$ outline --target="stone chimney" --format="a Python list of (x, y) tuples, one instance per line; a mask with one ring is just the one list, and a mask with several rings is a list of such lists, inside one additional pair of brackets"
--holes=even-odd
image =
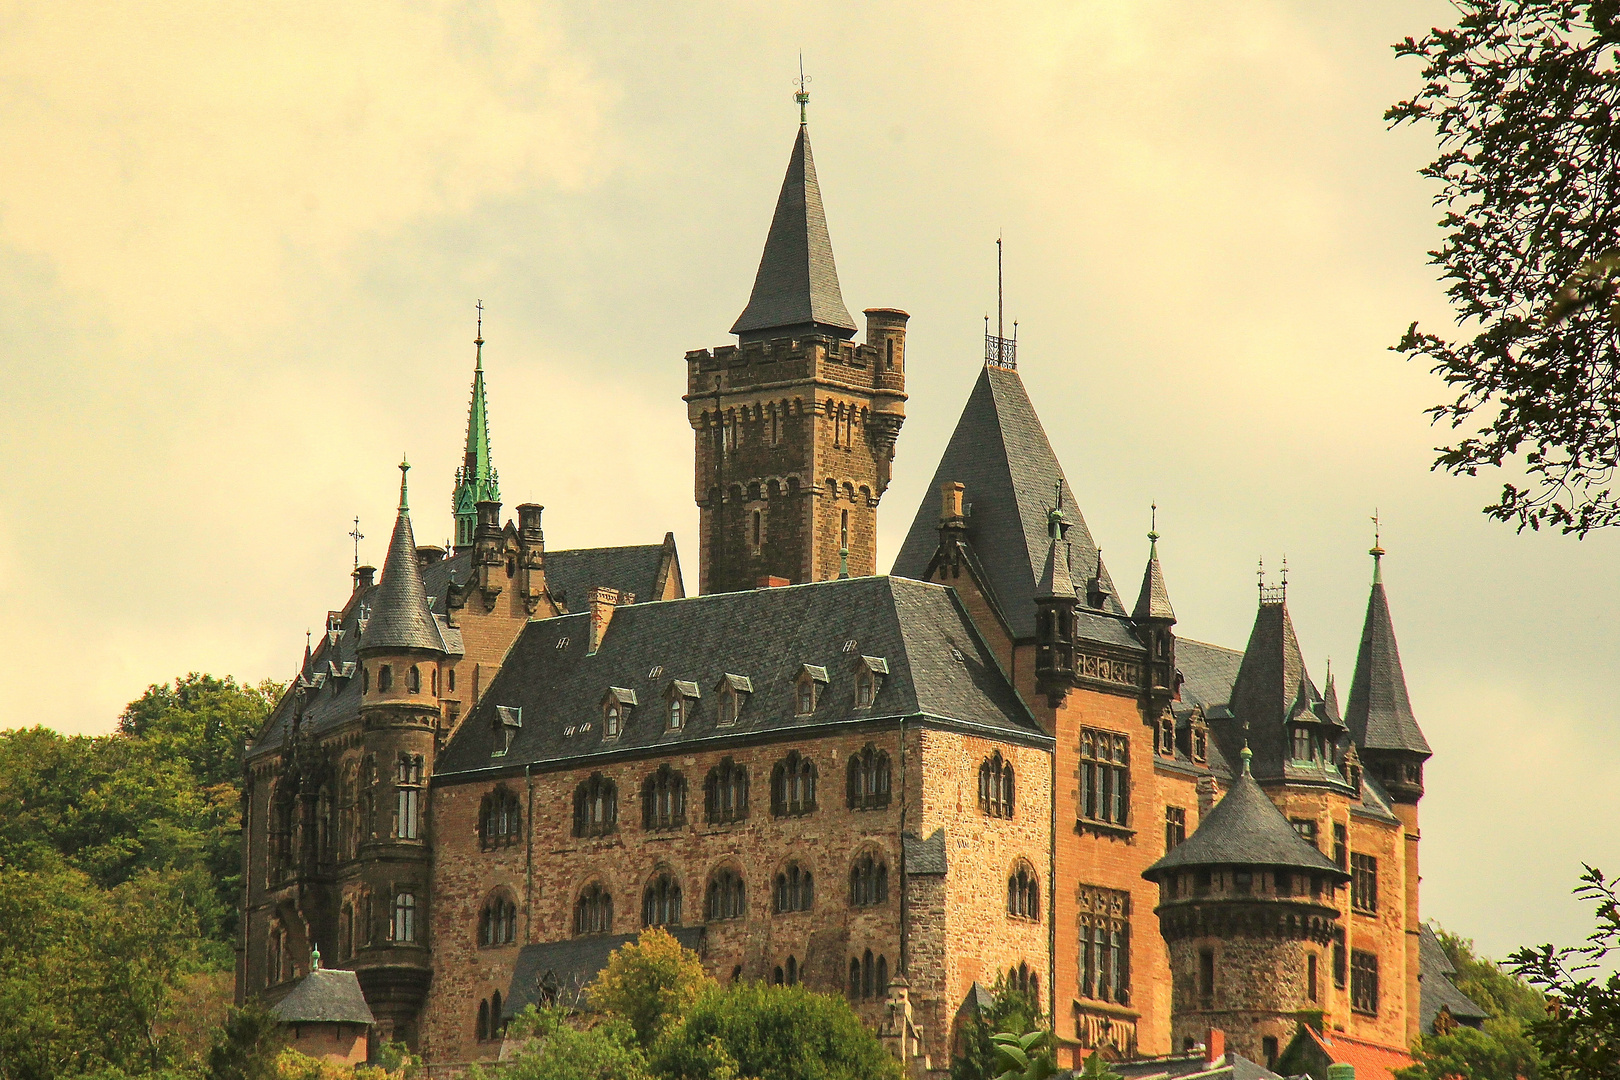
[(434, 545), (421, 545), (416, 548), (419, 569), (424, 571), (429, 567), (444, 559), (446, 554), (446, 548)]
[(589, 634), (588, 655), (593, 655), (599, 650), (613, 616), (615, 608), (621, 600), (618, 590), (603, 587), (592, 588), (589, 594)]
[(966, 508), (964, 504), (965, 485), (959, 481), (945, 481), (940, 486), (940, 516), (938, 524), (940, 547), (954, 576), (960, 569), (960, 544), (966, 539), (967, 523)]
[(1226, 1051), (1224, 1030), (1217, 1028), (1209, 1028), (1205, 1046), (1206, 1048), (1205, 1060), (1211, 1065), (1218, 1065), (1223, 1061)]
[(756, 582), (756, 587), (763, 589), (785, 587), (793, 583), (789, 579), (781, 577), (769, 575), (763, 575), (758, 578)]
[(354, 582), (354, 588), (355, 592), (363, 591), (372, 587), (375, 581), (376, 568), (369, 566), (356, 566), (351, 575)]
[(544, 538), (541, 520), (543, 505), (525, 502), (517, 507), (518, 521), (519, 566), (521, 570), (521, 579), (518, 586), (528, 614), (534, 615), (545, 590), (544, 563)]

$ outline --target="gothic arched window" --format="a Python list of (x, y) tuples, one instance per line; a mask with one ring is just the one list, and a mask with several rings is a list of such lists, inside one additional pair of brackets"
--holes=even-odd
[(850, 904), (855, 907), (867, 907), (886, 903), (888, 899), (888, 868), (880, 854), (868, 853), (858, 858), (851, 869), (850, 884)]
[(682, 827), (686, 822), (686, 781), (680, 772), (674, 770), (666, 763), (644, 779), (642, 786), (643, 827), (648, 830), (655, 830)]
[(747, 912), (744, 880), (735, 870), (727, 868), (716, 872), (710, 879), (707, 888), (705, 912), (708, 920), (712, 921), (746, 917)]
[(1038, 883), (1034, 870), (1027, 862), (1021, 860), (1008, 881), (1007, 909), (1009, 915), (1038, 921), (1040, 917), (1040, 900)]
[(777, 913), (785, 913), (811, 910), (814, 900), (813, 879), (810, 871), (795, 862), (789, 864), (775, 879), (774, 907)]
[(981, 811), (989, 816), (1009, 818), (1014, 815), (1015, 803), (1015, 781), (1012, 763), (1003, 759), (999, 749), (981, 763), (979, 774), (979, 802)]
[(872, 809), (886, 807), (890, 800), (890, 762), (886, 751), (878, 750), (870, 743), (849, 758), (847, 773), (847, 806), (852, 809)]
[(576, 901), (574, 931), (576, 936), (607, 933), (612, 929), (612, 897), (600, 882), (593, 882), (584, 888)]
[(522, 827), (522, 811), (517, 795), (502, 785), (486, 795), (481, 804), (479, 822), (479, 834), (482, 848), (488, 850), (511, 845), (519, 839)]
[(498, 892), (487, 900), (480, 915), (479, 934), (479, 946), (492, 947), (511, 944), (515, 941), (516, 907), (510, 897)]
[(616, 831), (617, 811), (616, 784), (599, 773), (595, 773), (576, 787), (574, 798), (574, 837), (594, 837), (606, 835)]
[(658, 875), (648, 886), (644, 894), (643, 909), (643, 926), (679, 926), (682, 920), (682, 890), (677, 880), (668, 871)]
[(747, 770), (727, 757), (710, 770), (705, 781), (705, 819), (708, 824), (720, 824), (743, 820), (748, 816), (749, 780)]
[(772, 781), (772, 812), (774, 816), (796, 816), (811, 813), (816, 809), (816, 770), (810, 759), (793, 750), (773, 768)]

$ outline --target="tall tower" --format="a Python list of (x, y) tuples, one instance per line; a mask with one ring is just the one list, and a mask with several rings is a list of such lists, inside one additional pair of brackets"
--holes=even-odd
[(452, 502), (456, 530), (455, 545), (458, 552), (473, 545), (477, 531), (479, 502), (501, 502), (497, 473), (492, 463), (488, 425), (488, 410), (481, 359), (482, 338), (481, 331), (482, 301), (478, 305), (478, 330), (475, 340), (476, 356), (467, 429), (464, 464), (457, 470)]
[(867, 309), (865, 343), (850, 342), (857, 329), (843, 302), (803, 112), (808, 96), (800, 89), (801, 120), (749, 302), (732, 328), (740, 344), (687, 352), (689, 418), (695, 433), (695, 498), (700, 510), (700, 589), (705, 593), (751, 589), (767, 576), (796, 583), (876, 573), (876, 508), (888, 484), (896, 439), (904, 421), (906, 312), (887, 308)]

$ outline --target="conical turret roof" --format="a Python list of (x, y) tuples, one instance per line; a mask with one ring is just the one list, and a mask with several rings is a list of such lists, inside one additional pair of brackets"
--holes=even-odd
[(475, 343), (477, 349), (468, 418), (464, 461), (457, 473), (457, 482), (453, 492), (452, 513), (459, 517), (475, 519), (477, 502), (500, 501), (498, 475), (492, 462), (487, 395), (481, 359), (482, 338), (481, 329)]
[(408, 506), (406, 475), (409, 465), (402, 462), (400, 504), (382, 575), (361, 640), (361, 647), (367, 651), (386, 649), (442, 649), (441, 640), (428, 608), (426, 592), (421, 575)]
[(1202, 821), (1195, 832), (1142, 873), (1145, 878), (1156, 881), (1166, 871), (1183, 868), (1226, 866), (1257, 866), (1293, 868), (1332, 874), (1341, 880), (1349, 877), (1315, 847), (1302, 839), (1245, 767), (1226, 795)]
[(1254, 773), (1267, 778), (1284, 776), (1291, 740), (1286, 721), (1322, 700), (1307, 670), (1286, 603), (1275, 592), (1262, 598), (1228, 706), (1233, 717), (1224, 727), (1223, 751), (1234, 761), (1239, 740), (1237, 725), (1247, 725), (1247, 739), (1254, 752)]
[(800, 124), (749, 302), (730, 331), (745, 341), (797, 333), (821, 333), (847, 340), (857, 328), (843, 301), (806, 125)]
[(1345, 720), (1355, 741), (1367, 750), (1400, 750), (1428, 756), (1432, 753), (1412, 711), (1384, 586), (1380, 574), (1375, 572), (1354, 673), (1345, 712)]
[(1132, 618), (1139, 621), (1153, 619), (1175, 622), (1175, 615), (1169, 599), (1167, 587), (1156, 547), (1158, 536), (1150, 533), (1150, 553), (1138, 598), (1132, 613)]

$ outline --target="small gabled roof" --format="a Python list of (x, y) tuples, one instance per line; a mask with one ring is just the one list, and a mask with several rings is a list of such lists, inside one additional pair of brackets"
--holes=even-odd
[(416, 550), (408, 505), (406, 475), (410, 466), (402, 461), (400, 500), (397, 517), (382, 575), (360, 643), (360, 648), (367, 651), (386, 649), (414, 649), (442, 651), (444, 643), (431, 615)]
[(1437, 936), (1427, 923), (1420, 926), (1420, 1029), (1425, 1035), (1433, 1032), (1436, 1019), (1443, 1007), (1457, 1022), (1476, 1027), (1488, 1017), (1488, 1013), (1459, 989), (1452, 980), (1456, 970), (1443, 948)]
[(1141, 646), (1122, 618), (1125, 612), (1080, 509), (1017, 371), (989, 365), (982, 368), (893, 566), (893, 575), (924, 578), (939, 547), (937, 493), (944, 482), (964, 484), (964, 504), (971, 507), (965, 534), (994, 600), (1015, 638), (1032, 638), (1036, 630), (1034, 599), (1042, 579), (1050, 547), (1048, 516), (1058, 484), (1062, 482), (1062, 512), (1067, 523), (1068, 573), (1071, 582), (1085, 582), (1099, 576), (1105, 597), (1102, 612), (1088, 618), (1082, 595), (1080, 630), (1083, 638), (1135, 649)]
[(1259, 866), (1293, 868), (1328, 874), (1342, 881), (1349, 877), (1315, 847), (1302, 839), (1245, 767), (1226, 795), (1202, 821), (1191, 837), (1181, 843), (1143, 872), (1143, 877), (1155, 881), (1166, 871), (1183, 868), (1227, 866)]
[(1428, 757), (1432, 753), (1412, 711), (1380, 569), (1375, 571), (1345, 716), (1353, 737), (1364, 749), (1405, 751)]
[(366, 1001), (354, 971), (316, 968), (296, 982), (288, 993), (271, 1010), (272, 1015), (282, 1024), (317, 1023), (342, 1023), (372, 1025), (375, 1019)]
[(827, 334), (845, 340), (858, 329), (843, 302), (806, 125), (800, 124), (748, 304), (730, 331), (745, 341), (796, 332)]

